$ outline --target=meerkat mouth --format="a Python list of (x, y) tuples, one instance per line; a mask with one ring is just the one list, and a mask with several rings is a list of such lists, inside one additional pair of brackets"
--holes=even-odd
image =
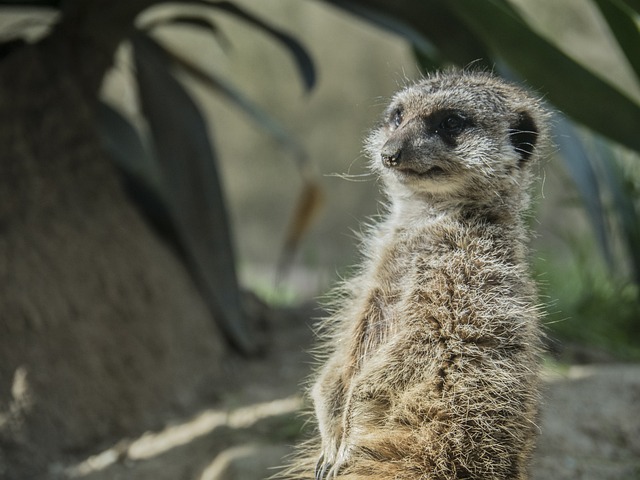
[(417, 170), (413, 168), (408, 167), (402, 168), (396, 168), (397, 172), (407, 177), (422, 178), (434, 178), (442, 176), (446, 174), (445, 170), (441, 167), (437, 166), (432, 166), (425, 170)]

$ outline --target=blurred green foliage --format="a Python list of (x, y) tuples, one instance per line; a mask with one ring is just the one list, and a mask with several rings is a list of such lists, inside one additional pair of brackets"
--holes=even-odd
[[(636, 284), (625, 279), (613, 277), (601, 261), (594, 257), (594, 247), (592, 243), (583, 239), (574, 238), (571, 242), (573, 255), (563, 263), (559, 263), (539, 260), (535, 266), (538, 276), (541, 299), (545, 305), (546, 313), (544, 322), (551, 336), (566, 342), (593, 346), (606, 351), (616, 358), (622, 360), (640, 360), (640, 290)], [(543, 257), (554, 258), (553, 252), (540, 252)]]

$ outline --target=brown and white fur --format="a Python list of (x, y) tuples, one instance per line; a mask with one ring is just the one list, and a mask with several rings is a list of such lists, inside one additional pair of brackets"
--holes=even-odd
[(388, 200), (388, 212), (363, 242), (365, 258), (358, 274), (344, 282), (337, 308), (326, 322), (325, 341), (320, 350), (327, 354), (311, 389), (320, 438), (305, 449), (289, 472), (289, 478), (423, 480), (446, 479), (525, 479), (536, 432), (540, 331), (535, 289), (527, 270), (527, 232), (523, 215), (529, 204), (528, 190), (541, 146), (547, 142), (546, 114), (538, 101), (522, 90), (487, 73), (451, 71), (432, 75), (397, 93), (365, 145), (373, 170), (381, 177)]

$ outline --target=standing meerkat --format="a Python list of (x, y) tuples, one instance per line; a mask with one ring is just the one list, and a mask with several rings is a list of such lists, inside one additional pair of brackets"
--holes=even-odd
[(527, 272), (527, 233), (523, 215), (529, 204), (528, 190), (541, 146), (547, 142), (546, 114), (538, 101), (518, 88), (484, 72), (447, 72), (434, 74), (399, 92), (385, 111), (382, 121), (365, 142), (372, 169), (381, 177), (388, 202), (387, 214), (365, 239), (365, 260), (357, 275), (344, 283), (339, 304), (327, 322), (324, 365), (320, 368), (311, 391), (320, 437), (298, 460), (290, 472), (291, 477), (330, 479), (442, 480), (447, 479), (526, 479), (528, 463), (536, 435), (540, 333), (535, 287)]

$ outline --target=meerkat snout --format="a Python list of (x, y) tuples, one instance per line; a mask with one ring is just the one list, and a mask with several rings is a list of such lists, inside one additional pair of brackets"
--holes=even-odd
[(400, 161), (402, 154), (402, 146), (395, 141), (388, 141), (383, 147), (381, 151), (381, 159), (383, 163), (386, 167), (394, 167), (398, 165)]
[[(458, 116), (449, 115), (444, 119), (433, 119), (442, 115), (433, 115), (426, 118), (415, 116), (405, 121), (397, 111), (392, 117), (389, 129), (389, 136), (380, 151), (380, 158), (384, 166), (404, 175), (423, 178), (436, 176), (445, 172), (437, 153), (441, 143), (451, 143), (454, 136), (462, 130), (462, 123), (457, 123)], [(454, 129), (459, 131), (454, 133)]]

